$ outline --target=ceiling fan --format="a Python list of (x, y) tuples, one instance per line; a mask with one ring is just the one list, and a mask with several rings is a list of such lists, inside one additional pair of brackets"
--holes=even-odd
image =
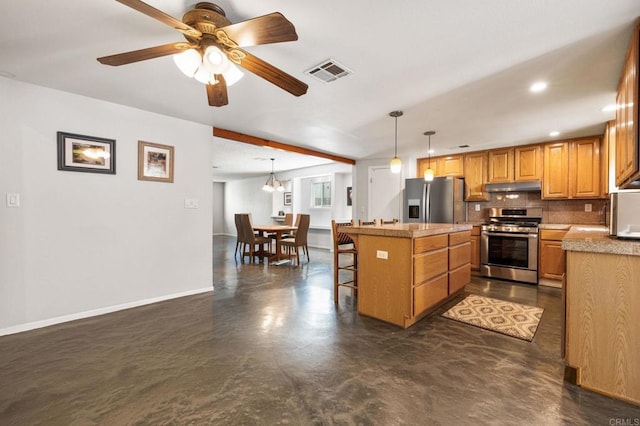
[(220, 107), (228, 104), (227, 86), (236, 82), (242, 75), (235, 65), (253, 73), (297, 97), (305, 94), (308, 88), (306, 84), (263, 60), (240, 48), (250, 46), (298, 40), (298, 36), (292, 23), (281, 14), (277, 12), (233, 24), (226, 18), (225, 13), (219, 6), (208, 2), (198, 2), (193, 9), (186, 12), (181, 21), (139, 0), (116, 0), (183, 33), (187, 41), (167, 44), (98, 58), (99, 62), (106, 65), (118, 66), (174, 54), (174, 61), (183, 72), (206, 85), (209, 105)]

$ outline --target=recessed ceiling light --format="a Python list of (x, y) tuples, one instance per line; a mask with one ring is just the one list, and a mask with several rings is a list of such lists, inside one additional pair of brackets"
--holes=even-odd
[(558, 131), (551, 131), (548, 136), (555, 137), (560, 135), (560, 132)]
[(530, 86), (530, 91), (536, 93), (538, 93), (544, 91), (547, 87), (547, 83), (543, 81), (540, 81), (535, 83)]

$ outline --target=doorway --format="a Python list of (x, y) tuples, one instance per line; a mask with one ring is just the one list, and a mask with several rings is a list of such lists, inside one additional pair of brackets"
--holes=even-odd
[(389, 166), (369, 166), (368, 205), (369, 217), (364, 219), (372, 220), (375, 219), (380, 220), (381, 218), (388, 219), (396, 218), (402, 221), (402, 173), (391, 173)]

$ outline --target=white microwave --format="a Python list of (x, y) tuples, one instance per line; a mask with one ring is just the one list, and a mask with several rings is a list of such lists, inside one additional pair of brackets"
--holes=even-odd
[(625, 238), (640, 239), (640, 191), (622, 191), (610, 194), (610, 219), (609, 230), (610, 235), (620, 238)]

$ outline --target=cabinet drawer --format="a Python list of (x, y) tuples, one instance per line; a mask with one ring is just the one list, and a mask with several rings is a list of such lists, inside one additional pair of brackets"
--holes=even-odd
[(448, 272), (448, 248), (444, 248), (432, 251), (414, 257), (414, 285), (420, 284), (436, 276)]
[(541, 229), (540, 232), (540, 240), (549, 240), (560, 241), (563, 239), (565, 235), (568, 231), (566, 230), (557, 230)]
[(471, 242), (466, 242), (449, 248), (449, 270), (457, 268), (465, 264), (470, 263), (471, 257)]
[(448, 273), (449, 277), (449, 294), (452, 294), (463, 288), (465, 285), (470, 283), (471, 277), (471, 268), (469, 263), (454, 270), (452, 270)]
[(457, 245), (466, 242), (470, 241), (471, 234), (471, 230), (467, 231), (459, 232), (449, 234), (449, 246), (452, 246)]
[(471, 235), (474, 236), (479, 236), (481, 233), (481, 228), (480, 226), (476, 226), (474, 225), (471, 231)]
[(426, 310), (447, 297), (448, 293), (448, 274), (445, 273), (419, 286), (414, 288), (413, 292), (414, 300), (413, 316), (417, 316)]
[(426, 252), (432, 250), (442, 248), (448, 246), (448, 234), (442, 234), (440, 235), (436, 235), (424, 237), (416, 238), (414, 248), (414, 254), (418, 254)]

